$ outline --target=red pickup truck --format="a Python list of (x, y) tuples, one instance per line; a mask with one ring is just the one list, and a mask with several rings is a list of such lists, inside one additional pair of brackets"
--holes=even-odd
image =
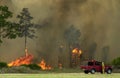
[(110, 66), (104, 65), (104, 62), (94, 61), (96, 60), (92, 60), (87, 62), (89, 63), (88, 64), (84, 66), (80, 66), (80, 68), (84, 70), (85, 74), (88, 74), (90, 72), (92, 74), (96, 73), (94, 72), (99, 72), (103, 73), (106, 72), (107, 74), (111, 74), (112, 72), (112, 67)]

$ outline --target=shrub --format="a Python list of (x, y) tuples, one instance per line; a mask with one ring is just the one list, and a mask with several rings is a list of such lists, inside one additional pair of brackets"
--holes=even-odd
[(39, 71), (34, 71), (27, 67), (23, 66), (18, 66), (14, 67), (2, 68), (0, 71), (0, 73), (37, 73)]
[(117, 58), (112, 61), (112, 63), (115, 67), (116, 68), (120, 69), (120, 57)]
[(33, 70), (40, 70), (42, 68), (36, 64), (30, 64), (28, 65), (21, 65), (27, 67)]
[(0, 69), (7, 67), (9, 67), (6, 65), (8, 64), (4, 62), (0, 62)]
[(112, 61), (112, 64), (116, 66), (120, 65), (120, 57), (117, 58)]

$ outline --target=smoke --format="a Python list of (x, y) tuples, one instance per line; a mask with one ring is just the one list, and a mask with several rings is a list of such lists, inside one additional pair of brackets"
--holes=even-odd
[[(58, 60), (61, 59), (65, 62), (64, 63), (67, 67), (68, 55), (66, 48), (67, 48), (66, 43), (63, 37), (64, 33), (65, 30), (72, 25), (73, 25), (78, 29), (80, 29), (82, 36), (80, 37), (81, 41), (80, 42), (81, 46), (85, 52), (85, 54), (89, 54), (88, 50), (94, 42), (97, 45), (95, 54), (95, 58), (99, 60), (101, 60), (103, 54), (102, 49), (106, 45), (110, 47), (110, 51), (108, 55), (108, 61), (111, 61), (114, 57), (115, 56), (119, 56), (119, 39), (120, 41), (119, 29), (120, 9), (119, 11), (120, 6), (119, 5), (120, 1), (118, 0), (33, 0), (10, 0), (12, 1), (8, 4), (14, 7), (12, 11), (15, 15), (14, 16), (19, 13), (22, 9), (23, 8), (29, 8), (29, 10), (31, 14), (34, 18), (33, 22), (41, 24), (43, 28), (37, 30), (37, 34), (35, 34), (39, 37), (37, 39), (29, 40), (28, 45), (29, 52), (34, 54), (37, 62), (41, 60), (38, 59), (44, 58), (48, 63), (52, 63), (57, 64), (54, 66), (57, 66)], [(6, 40), (4, 44), (2, 44), (0, 51), (1, 58), (0, 59), (7, 62), (16, 58), (19, 56), (24, 54), (23, 50), (24, 48), (24, 39), (18, 39), (14, 40)], [(61, 45), (63, 46), (62, 51), (58, 51)], [(8, 0), (3, 0), (6, 1), (10, 1)], [(57, 56), (61, 55), (60, 56), (60, 57)], [(59, 58), (62, 57), (64, 58)]]

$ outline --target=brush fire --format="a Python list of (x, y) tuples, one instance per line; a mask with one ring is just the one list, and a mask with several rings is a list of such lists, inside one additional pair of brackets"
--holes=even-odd
[[(25, 49), (25, 56), (23, 56), (13, 61), (8, 64), (9, 67), (16, 66), (27, 65), (32, 64), (33, 59), (34, 59), (32, 54), (29, 54), (27, 49)], [(72, 51), (72, 62), (74, 66), (77, 65), (80, 59), (81, 53), (82, 55), (82, 50), (77, 49), (79, 48), (74, 48)], [(41, 67), (42, 70), (50, 70), (53, 68), (48, 64), (46, 63), (44, 59), (42, 59), (39, 64), (38, 62), (37, 65)], [(58, 65), (61, 70), (62, 68), (62, 64), (61, 63)]]
[[(23, 56), (13, 61), (8, 64), (9, 67), (16, 66), (27, 65), (32, 64), (33, 56), (32, 54), (29, 54), (27, 49), (25, 49), (25, 56)], [(40, 63), (37, 65), (40, 66), (42, 70), (51, 70), (52, 68), (49, 64), (48, 66), (43, 58)]]
[(13, 66), (18, 66), (26, 64), (25, 65), (31, 64), (31, 63), (33, 59), (33, 55), (32, 54), (28, 54), (28, 50), (26, 48), (25, 51), (25, 56), (23, 56), (19, 58), (14, 61), (13, 61), (7, 65), (10, 67)]
[(39, 65), (38, 63), (38, 66), (40, 66), (42, 70), (51, 70), (53, 68), (49, 65), (46, 65), (46, 63), (44, 59), (42, 59)]

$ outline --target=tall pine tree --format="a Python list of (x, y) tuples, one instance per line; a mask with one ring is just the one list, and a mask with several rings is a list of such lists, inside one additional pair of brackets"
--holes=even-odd
[(20, 11), (20, 13), (17, 17), (19, 20), (18, 26), (19, 24), (18, 32), (19, 32), (18, 36), (20, 37), (24, 37), (25, 39), (25, 50), (27, 47), (27, 38), (31, 38), (35, 37), (34, 33), (35, 33), (36, 24), (35, 24), (31, 22), (33, 18), (30, 14), (30, 11), (29, 13), (28, 8), (23, 8), (21, 13)]

